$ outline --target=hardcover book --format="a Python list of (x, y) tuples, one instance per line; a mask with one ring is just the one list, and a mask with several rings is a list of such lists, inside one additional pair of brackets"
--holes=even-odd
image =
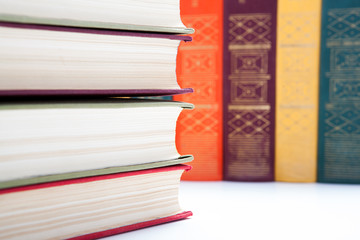
[(346, 0), (341, 1), (333, 0), (323, 1), (322, 12), (321, 56), (320, 71), (319, 120), (318, 166), (318, 181), (323, 182), (356, 183), (360, 183), (360, 99), (359, 95), (360, 77), (360, 32), (359, 28), (360, 6), (360, 1)]
[(179, 0), (164, 0), (160, 1), (146, 0), (123, 0), (119, 1), (105, 0), (100, 1), (84, 0), (80, 1), (66, 0), (59, 1), (43, 0), (14, 0), (10, 1), (4, 0), (0, 0), (0, 20), (12, 22), (68, 26), (86, 28), (97, 28), (121, 30), (157, 32), (178, 33), (192, 33), (193, 29), (187, 29), (182, 22), (180, 16)]
[(288, 0), (278, 0), (278, 18), (276, 70), (276, 127), (275, 138), (276, 142), (275, 161), (275, 180), (279, 181), (300, 182), (316, 182), (317, 151), (318, 97), (319, 71), (320, 34), (321, 14), (321, 1), (303, 0), (304, 1)]
[(88, 99), (46, 100), (42, 99), (38, 101), (32, 100), (24, 102), (17, 100), (0, 103), (0, 189), (4, 188), (50, 181), (136, 170), (148, 168), (153, 168), (191, 161), (193, 156), (181, 156), (176, 149), (175, 140), (176, 122), (181, 110), (194, 108), (192, 104), (169, 101), (117, 99), (106, 99), (96, 100)]
[(181, 41), (190, 41), (192, 37), (184, 36), (105, 30), (86, 29), (0, 22), (0, 96), (47, 95), (105, 95), (110, 96), (159, 95), (168, 95), (192, 92), (192, 89), (181, 89), (177, 83), (176, 72), (176, 58), (179, 45)]
[(192, 171), (184, 173), (182, 180), (222, 180), (222, 61), (222, 17), (223, 5), (222, 1), (191, 0), (182, 2), (181, 6), (182, 20), (188, 26), (196, 30), (192, 42), (181, 43), (179, 49), (177, 66), (178, 82), (182, 87), (195, 89), (195, 93), (174, 96), (175, 100), (195, 103), (196, 107), (193, 111), (180, 114), (177, 131), (177, 144), (179, 152), (183, 154), (187, 154), (191, 153), (194, 157), (192, 164)]
[(274, 147), (275, 103), (275, 63), (276, 41), (276, 18), (277, 0), (230, 0), (224, 2), (224, 58), (223, 62), (224, 82), (223, 96), (224, 136), (224, 180), (252, 181), (269, 181), (274, 180)]
[(75, 179), (0, 190), (0, 239), (94, 239), (172, 221), (187, 218), (193, 214), (188, 211), (184, 211), (179, 207), (178, 191), (181, 174), (191, 168), (185, 165), (177, 165), (175, 166), (130, 172)]

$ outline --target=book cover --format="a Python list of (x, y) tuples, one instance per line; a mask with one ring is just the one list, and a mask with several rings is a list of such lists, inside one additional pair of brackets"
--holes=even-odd
[(68, 95), (129, 96), (145, 96), (171, 95), (192, 92), (192, 89), (181, 89), (177, 83), (176, 72), (176, 58), (180, 41), (190, 42), (192, 37), (167, 34), (162, 34), (79, 28), (0, 22), (0, 60), (2, 64), (0, 68), (0, 96), (20, 96), (35, 95), (39, 96)]
[(193, 87), (195, 89), (194, 93), (190, 94), (174, 96), (175, 100), (184, 101), (194, 103), (196, 107), (193, 111), (182, 114), (179, 118), (177, 130), (177, 144), (179, 152), (183, 154), (190, 154), (194, 155), (194, 161), (192, 162), (193, 170), (182, 175), (184, 180), (222, 180), (222, 61), (222, 17), (223, 5), (222, 1), (190, 0), (192, 1), (181, 1), (181, 7), (182, 19), (185, 25), (195, 29), (194, 40), (185, 44), (180, 44), (177, 62), (178, 81), (180, 86), (187, 88)]
[(251, 181), (274, 181), (274, 136), (275, 114), (275, 64), (276, 42), (276, 18), (277, 0), (229, 0), (224, 2), (224, 57), (223, 61), (224, 83), (223, 95), (224, 137), (224, 179), (228, 180)]
[(359, 96), (360, 76), (360, 32), (359, 28), (360, 8), (360, 1), (346, 0), (341, 1), (333, 0), (323, 1), (322, 10), (322, 16), (320, 68), (319, 115), (318, 171), (318, 182), (360, 183), (360, 100)]
[(153, 168), (191, 161), (193, 156), (181, 156), (176, 149), (175, 138), (176, 123), (180, 112), (184, 109), (191, 109), (194, 105), (186, 103), (160, 100), (122, 99), (104, 99), (85, 98), (77, 99), (52, 99), (40, 98), (24, 101), (20, 99), (9, 101), (2, 101), (0, 105), (0, 174), (0, 188), (50, 181), (124, 171), (131, 171), (146, 168)]
[(74, 97), (78, 96), (85, 97), (136, 97), (136, 98), (145, 96), (152, 97), (161, 97), (166, 100), (171, 100), (173, 95), (185, 94), (194, 92), (192, 88), (184, 88), (180, 89), (54, 89), (35, 89), (13, 90), (0, 90), (0, 99), (11, 99), (33, 97), (54, 97), (52, 96), (61, 97)]
[(180, 17), (179, 0), (155, 1), (148, 1), (128, 0), (118, 1), (104, 0), (100, 2), (88, 0), (84, 0), (80, 2), (75, 2), (71, 0), (64, 0), (60, 2), (37, 0), (28, 1), (18, 0), (8, 1), (4, 0), (0, 0), (0, 20), (11, 22), (39, 24), (85, 28), (92, 28), (152, 32), (163, 32), (175, 34), (182, 34), (193, 33), (194, 30), (186, 27), (182, 22)]
[(319, 69), (320, 35), (321, 9), (321, 1), (303, 0), (304, 1), (284, 0), (278, 0), (277, 37), (276, 78), (276, 97), (275, 166), (275, 180), (279, 181), (300, 182), (316, 182), (317, 151), (318, 99)]
[(191, 211), (184, 211), (179, 207), (178, 191), (181, 174), (185, 171), (189, 171), (192, 167), (184, 165), (175, 165), (155, 169), (104, 175), (46, 183), (0, 190), (0, 200), (2, 204), (0, 208), (0, 238), (15, 239), (93, 239), (121, 233), (155, 225), (186, 218), (192, 215)]
[(96, 169), (80, 171), (54, 174), (46, 175), (41, 175), (35, 176), (28, 178), (20, 178), (15, 180), (3, 181), (0, 182), (0, 190), (2, 189), (11, 188), (36, 184), (47, 183), (72, 179), (95, 176), (112, 174), (116, 173), (131, 172), (149, 169), (153, 169), (163, 167), (175, 165), (187, 163), (193, 160), (193, 155), (185, 155), (174, 159), (165, 160), (161, 161), (155, 161), (147, 163), (131, 165), (121, 166), (116, 166)]

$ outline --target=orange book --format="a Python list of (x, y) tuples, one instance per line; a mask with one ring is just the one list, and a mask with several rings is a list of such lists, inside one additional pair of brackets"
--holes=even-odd
[(174, 96), (174, 100), (195, 103), (195, 109), (182, 114), (179, 119), (178, 123), (176, 140), (178, 149), (181, 154), (192, 154), (194, 158), (192, 171), (183, 175), (183, 180), (222, 180), (222, 34), (223, 28), (222, 23), (223, 1), (193, 0), (182, 0), (180, 4), (182, 21), (187, 27), (196, 29), (192, 35), (193, 41), (185, 44), (181, 44), (178, 51), (177, 70), (178, 82), (182, 88), (190, 87), (194, 89), (194, 93)]

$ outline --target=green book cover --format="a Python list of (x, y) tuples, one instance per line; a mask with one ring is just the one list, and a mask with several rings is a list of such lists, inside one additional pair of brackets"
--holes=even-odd
[(193, 156), (189, 155), (185, 155), (176, 159), (172, 159), (164, 161), (155, 162), (143, 164), (131, 165), (126, 166), (112, 167), (100, 169), (88, 170), (76, 172), (71, 172), (59, 174), (46, 175), (14, 180), (0, 182), (0, 189), (10, 188), (15, 187), (36, 184), (63, 180), (80, 178), (87, 177), (111, 174), (125, 172), (136, 171), (148, 169), (152, 169), (156, 168), (176, 165), (185, 163), (189, 162), (193, 160)]
[(318, 155), (318, 181), (323, 182), (346, 183), (360, 183), (360, 27), (360, 1), (356, 0), (323, 0), (322, 13), (321, 48), (320, 81), (319, 108), (319, 132)]
[(69, 179), (156, 168), (189, 162), (193, 160), (193, 156), (189, 155), (180, 156), (176, 151), (175, 142), (175, 132), (176, 118), (182, 109), (192, 109), (193, 105), (188, 103), (162, 100), (114, 98), (102, 99), (46, 99), (36, 100), (30, 98), (26, 101), (14, 99), (10, 101), (3, 100), (0, 104), (0, 130), (3, 134), (0, 138), (0, 189), (33, 184)]

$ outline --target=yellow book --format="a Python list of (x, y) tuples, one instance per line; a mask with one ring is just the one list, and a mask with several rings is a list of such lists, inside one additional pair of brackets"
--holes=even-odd
[(301, 182), (316, 182), (317, 146), (318, 102), (319, 72), (320, 29), (321, 21), (321, 0), (278, 0), (277, 37), (276, 96), (276, 128), (275, 137), (276, 141), (275, 158), (275, 179), (278, 181)]

